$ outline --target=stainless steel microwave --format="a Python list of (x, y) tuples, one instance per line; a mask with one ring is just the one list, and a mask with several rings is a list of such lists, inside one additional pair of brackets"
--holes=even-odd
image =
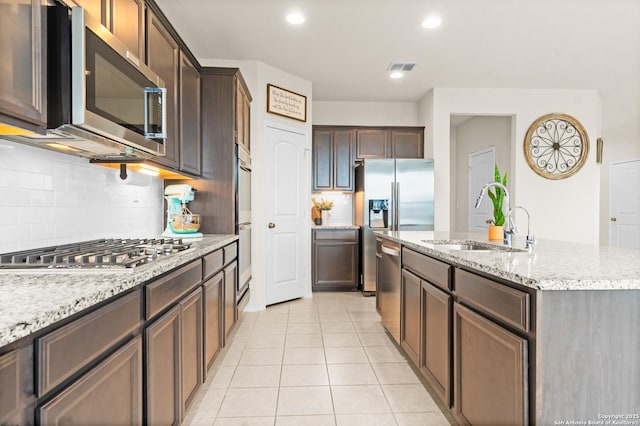
[(59, 5), (48, 7), (48, 58), (47, 135), (23, 138), (25, 142), (90, 158), (118, 161), (124, 159), (148, 158), (165, 155), (166, 123), (166, 89), (162, 80), (99, 22), (86, 14), (83, 8)]

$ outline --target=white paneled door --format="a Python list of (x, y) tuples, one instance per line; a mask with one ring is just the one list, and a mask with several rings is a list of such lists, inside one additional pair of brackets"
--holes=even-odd
[(267, 125), (265, 131), (265, 159), (271, 170), (267, 174), (265, 186), (272, 194), (267, 200), (265, 207), (265, 216), (267, 220), (266, 254), (266, 276), (265, 301), (268, 305), (301, 297), (306, 294), (304, 266), (304, 257), (308, 252), (305, 248), (307, 244), (304, 237), (308, 220), (306, 212), (308, 193), (304, 178), (306, 134)]
[(640, 249), (640, 160), (628, 161), (611, 163), (610, 174), (610, 245), (625, 248)]
[(495, 153), (495, 148), (492, 147), (469, 154), (469, 164), (468, 205), (468, 231), (485, 231), (489, 225), (485, 222), (493, 217), (493, 210), (491, 200), (487, 198), (478, 209), (473, 208), (482, 188), (486, 183), (494, 181)]

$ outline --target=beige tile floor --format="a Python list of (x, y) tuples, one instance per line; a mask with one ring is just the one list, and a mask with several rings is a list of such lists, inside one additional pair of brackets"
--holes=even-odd
[(384, 331), (375, 308), (375, 297), (364, 297), (359, 293), (322, 293), (313, 293), (313, 298), (297, 300), (272, 306), (261, 312), (246, 313), (232, 333), (230, 345), (221, 351), (184, 420), (184, 425), (319, 425), (382, 425), (399, 425), (442, 426), (452, 424), (450, 414), (445, 415), (407, 359)]

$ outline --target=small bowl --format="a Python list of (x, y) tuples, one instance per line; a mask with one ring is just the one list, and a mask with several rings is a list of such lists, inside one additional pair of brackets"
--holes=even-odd
[(200, 227), (200, 214), (175, 214), (171, 216), (172, 221), (171, 226), (174, 232), (179, 233), (193, 233), (197, 232)]

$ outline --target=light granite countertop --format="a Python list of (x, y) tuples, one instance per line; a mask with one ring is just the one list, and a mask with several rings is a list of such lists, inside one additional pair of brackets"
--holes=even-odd
[(360, 227), (356, 225), (348, 224), (341, 224), (343, 225), (337, 224), (339, 225), (312, 225), (312, 229), (316, 230), (320, 230), (324, 229), (328, 230), (333, 229), (331, 230), (350, 229), (359, 229)]
[[(435, 257), (452, 264), (465, 267), (529, 287), (541, 290), (640, 290), (640, 250), (634, 250), (549, 240), (539, 240), (531, 252), (522, 251), (516, 252), (481, 252), (450, 250), (433, 243), (452, 241), (476, 241), (489, 244), (486, 234), (478, 233), (461, 233), (409, 231), (392, 232), (388, 231), (379, 231), (375, 233), (420, 252)], [(517, 249), (525, 249), (525, 237), (516, 237), (513, 246)], [(492, 243), (501, 246), (502, 242)]]
[(190, 240), (192, 245), (189, 249), (135, 268), (123, 270), (86, 270), (26, 271), (4, 270), (0, 271), (0, 347), (7, 345), (100, 302), (152, 279), (162, 274), (222, 247), (238, 239), (237, 235), (205, 235), (202, 239)]

